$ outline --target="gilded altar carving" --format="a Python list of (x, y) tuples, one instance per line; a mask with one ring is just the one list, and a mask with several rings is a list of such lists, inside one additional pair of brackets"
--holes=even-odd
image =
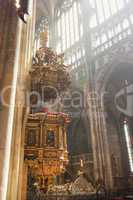
[[(30, 168), (34, 173), (35, 177), (41, 177), (51, 179), (51, 177), (58, 175), (62, 172), (68, 163), (68, 154), (67, 150), (66, 137), (64, 137), (66, 134), (66, 130), (68, 122), (69, 124), (69, 119), (68, 115), (63, 114), (59, 113), (48, 114), (42, 113), (37, 113), (35, 114), (30, 114), (28, 120), (26, 129), (25, 144), (25, 161)], [(45, 120), (42, 123), (42, 121), (45, 115)], [(62, 119), (62, 121), (64, 123), (60, 123), (60, 119)], [(32, 124), (37, 124), (33, 128)]]
[[(50, 112), (48, 106), (56, 100), (57, 96), (61, 94), (63, 91), (67, 90), (70, 84), (70, 78), (68, 70), (68, 66), (63, 63), (63, 55), (58, 55), (49, 48), (43, 47), (38, 50), (34, 59), (32, 67), (30, 71), (30, 88), (31, 92), (30, 97), (30, 112), (28, 115), (25, 130), (25, 143), (24, 156), (26, 165), (28, 169), (28, 173), (31, 173), (35, 180), (33, 185), (35, 184), (39, 187), (43, 189), (47, 187), (52, 181), (53, 177), (61, 174), (67, 166), (68, 162), (67, 141), (66, 137), (67, 131), (67, 125), (70, 120), (68, 115), (64, 113), (60, 112), (55, 108)], [(38, 100), (38, 96), (40, 97)]]

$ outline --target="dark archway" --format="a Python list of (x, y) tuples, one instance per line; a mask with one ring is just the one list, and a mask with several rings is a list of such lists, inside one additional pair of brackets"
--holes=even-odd
[[(129, 116), (127, 112), (123, 112), (127, 109), (128, 104), (127, 97), (128, 96), (127, 89), (129, 86), (133, 84), (133, 65), (125, 63), (121, 64), (120, 64), (116, 67), (114, 69), (110, 75), (106, 84), (105, 88), (106, 94), (104, 97), (104, 103), (106, 114), (106, 120), (108, 136), (110, 153), (111, 158), (112, 170), (114, 185), (118, 188), (124, 188), (128, 187), (128, 180), (132, 172), (131, 167), (131, 165), (129, 157), (129, 150), (128, 152), (126, 137), (124, 127), (124, 121), (127, 121), (129, 128), (129, 135), (132, 142), (133, 136), (133, 126), (132, 124), (133, 116)], [(132, 100), (131, 99), (129, 100), (133, 101), (133, 97)], [(119, 98), (115, 98), (118, 97), (119, 95)]]

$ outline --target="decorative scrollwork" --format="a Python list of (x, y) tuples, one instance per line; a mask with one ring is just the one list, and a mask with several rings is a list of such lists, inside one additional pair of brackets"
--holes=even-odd
[[(49, 48), (47, 47), (43, 47), (38, 50), (34, 59), (33, 60), (33, 65), (31, 70), (30, 71), (32, 92), (34, 90), (38, 92), (40, 92), (42, 87), (44, 86), (45, 87), (45, 97), (48, 97), (48, 99), (52, 99), (56, 98), (55, 91), (51, 90), (51, 87), (55, 88), (57, 91), (59, 95), (60, 93), (60, 92), (64, 91), (68, 88), (69, 88), (71, 81), (70, 82), (70, 77), (68, 69), (69, 66), (65, 65), (63, 62), (63, 54), (58, 55)], [(50, 88), (46, 88), (47, 86)]]

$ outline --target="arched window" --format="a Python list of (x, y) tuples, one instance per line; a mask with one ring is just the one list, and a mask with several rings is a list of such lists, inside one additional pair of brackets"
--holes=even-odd
[(130, 17), (131, 22), (133, 25), (133, 14), (131, 14)]
[[(56, 29), (57, 27), (56, 35), (57, 33), (56, 38), (58, 38), (57, 45), (56, 45), (58, 52), (63, 52), (68, 49), (72, 47), (75, 43), (79, 41), (79, 40), (83, 35), (83, 26), (81, 20), (81, 9), (80, 2), (79, 0), (75, 0), (71, 1), (72, 0), (66, 0), (68, 1), (64, 1), (64, 2), (60, 8), (58, 8), (58, 10), (56, 18)], [(61, 48), (58, 47), (60, 46)]]
[(90, 26), (91, 27), (93, 28), (94, 27), (97, 25), (101, 24), (106, 20), (118, 12), (125, 7), (128, 2), (127, 2), (124, 0), (90, 0), (90, 4), (94, 11), (91, 19)]
[[(85, 57), (86, 51), (84, 45), (84, 24), (83, 17), (84, 13), (82, 12), (83, 10), (83, 4), (82, 0), (63, 0), (57, 9), (55, 13), (56, 13), (55, 20), (55, 35), (56, 47), (57, 53), (65, 53), (65, 63), (71, 65), (71, 69), (78, 70), (80, 66), (85, 68)], [(89, 28), (89, 23), (88, 26)]]
[(125, 137), (127, 148), (128, 155), (130, 168), (130, 170), (133, 174), (133, 147), (132, 140), (129, 128), (128, 123), (127, 121), (124, 121), (124, 129)]
[[(132, 29), (131, 25), (133, 21), (132, 16), (132, 14), (127, 12), (129, 5), (127, 4), (131, 3), (131, 1), (123, 0), (90, 0), (90, 5), (93, 11), (91, 17), (89, 26), (91, 31), (92, 36), (97, 35), (95, 34), (99, 35), (99, 42), (97, 42), (97, 39), (93, 37), (94, 39), (92, 42), (92, 48), (94, 55), (98, 54), (102, 51), (111, 47), (112, 43), (116, 43), (125, 38), (132, 33)], [(127, 13), (127, 15), (125, 16), (121, 14), (123, 13)], [(101, 35), (100, 33), (101, 30)]]
[(129, 20), (128, 19), (124, 19), (123, 24), (123, 29), (125, 29), (129, 27)]

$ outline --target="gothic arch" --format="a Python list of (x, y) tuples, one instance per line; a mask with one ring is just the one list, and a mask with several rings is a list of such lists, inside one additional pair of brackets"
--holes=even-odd
[(108, 63), (100, 67), (102, 68), (96, 73), (95, 78), (96, 82), (95, 87), (96, 85), (96, 91), (99, 91), (99, 93), (103, 92), (105, 89), (106, 84), (109, 78), (113, 71), (115, 71), (115, 70), (119, 65), (124, 63), (125, 64), (132, 64), (133, 66), (133, 62), (132, 53), (130, 56), (126, 51), (122, 52), (119, 52), (119, 49), (116, 49), (116, 54), (111, 52), (108, 56), (110, 56), (110, 60), (109, 58)]
[[(111, 119), (112, 121), (107, 122), (108, 118), (108, 112), (106, 108), (107, 108), (105, 101), (105, 96), (104, 98), (100, 98), (100, 101), (101, 109), (104, 110), (104, 127), (102, 135), (103, 133), (103, 138), (107, 137), (109, 147), (105, 147), (109, 149), (110, 157), (110, 165), (112, 173), (114, 187), (123, 187), (127, 186), (127, 182), (122, 182), (122, 179), (120, 185), (121, 186), (118, 186), (119, 178), (119, 176), (123, 177), (127, 179), (129, 176), (128, 168), (127, 164), (124, 163), (127, 162), (127, 159), (123, 159), (125, 153), (126, 158), (127, 156), (127, 150), (125, 151), (126, 150), (123, 151), (122, 145), (126, 145), (124, 141), (124, 138), (120, 132), (122, 132), (119, 121), (121, 116), (120, 112), (116, 113), (116, 110), (112, 112), (114, 112), (115, 119), (113, 123), (112, 117), (113, 118), (111, 115)], [(130, 68), (130, 72), (127, 72), (127, 74), (133, 72), (133, 60), (132, 56), (125, 51), (120, 53), (117, 49), (117, 54), (114, 54), (108, 63), (101, 68), (97, 74), (96, 78), (96, 82), (95, 86), (96, 92), (101, 95), (102, 94), (108, 91), (108, 87), (111, 85), (113, 86), (114, 83), (112, 83), (113, 78), (112, 78), (115, 73), (117, 73), (118, 75), (118, 79), (119, 81), (119, 77), (118, 71), (120, 72), (120, 76), (125, 67)], [(117, 164), (116, 167), (118, 169), (113, 169), (114, 164), (111, 164), (114, 162), (119, 163), (119, 167)], [(111, 151), (111, 146), (112, 142), (114, 145), (114, 149), (115, 150)], [(114, 105), (111, 105), (107, 102), (109, 105), (108, 107), (111, 107), (111, 111), (113, 106)], [(113, 170), (114, 171), (118, 171), (118, 174), (114, 174)], [(119, 134), (117, 135), (113, 135), (113, 133)], [(118, 157), (119, 161), (115, 161)], [(115, 154), (117, 155), (113, 157), (114, 153)], [(117, 81), (117, 77), (115, 77), (116, 79), (115, 80)], [(121, 171), (120, 173), (119, 175), (119, 171)], [(125, 77), (127, 76), (128, 77), (126, 74)], [(117, 88), (120, 89), (122, 88)], [(110, 152), (115, 152), (113, 153)]]

